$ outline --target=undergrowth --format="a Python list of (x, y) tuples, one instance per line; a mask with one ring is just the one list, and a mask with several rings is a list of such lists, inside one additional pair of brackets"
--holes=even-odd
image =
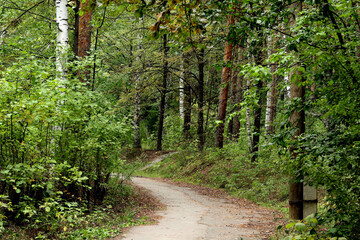
[(94, 239), (106, 239), (117, 236), (121, 233), (123, 228), (146, 223), (148, 219), (139, 214), (142, 210), (142, 204), (137, 201), (139, 193), (130, 185), (118, 181), (118, 178), (112, 178), (107, 186), (108, 192), (102, 205), (95, 207), (91, 212), (84, 206), (71, 206), (71, 212), (64, 209), (62, 213), (59, 213), (52, 223), (45, 229), (35, 224), (28, 224), (21, 226), (16, 225), (9, 222), (0, 236), (2, 240), (33, 239), (63, 239), (67, 240)]
[(211, 187), (224, 189), (232, 194), (236, 196), (247, 198), (257, 203), (264, 204), (268, 206), (283, 206), (288, 196), (288, 187), (287, 183), (288, 179), (283, 166), (284, 157), (273, 153), (270, 148), (268, 151), (261, 151), (256, 162), (251, 162), (248, 153), (241, 148), (238, 144), (228, 144), (222, 149), (212, 148), (200, 153), (196, 151), (183, 150), (169, 157), (153, 167), (148, 169), (144, 172), (138, 172), (137, 175), (163, 177)]

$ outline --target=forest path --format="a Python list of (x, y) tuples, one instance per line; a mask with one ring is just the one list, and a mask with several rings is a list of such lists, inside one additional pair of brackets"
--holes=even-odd
[(196, 188), (202, 188), (185, 184), (168, 183), (160, 179), (154, 179), (139, 177), (134, 177), (132, 180), (134, 184), (146, 189), (152, 195), (165, 205), (166, 209), (154, 213), (159, 216), (159, 220), (157, 224), (136, 226), (117, 238), (117, 240), (215, 240), (268, 239), (268, 234), (273, 227), (273, 211), (268, 209), (262, 208), (257, 205), (245, 200), (241, 200), (237, 202), (225, 197), (212, 197), (199, 193)]

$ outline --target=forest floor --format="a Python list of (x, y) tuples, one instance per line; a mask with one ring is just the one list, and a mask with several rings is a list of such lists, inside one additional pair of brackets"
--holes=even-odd
[(155, 224), (138, 226), (132, 228), (113, 240), (204, 240), (229, 240), (252, 239), (269, 239), (273, 232), (280, 223), (274, 220), (280, 217), (278, 212), (267, 208), (262, 207), (248, 200), (236, 198), (221, 190), (163, 179), (133, 177), (132, 181), (135, 185), (145, 189), (145, 193), (149, 194), (160, 201), (156, 204), (163, 205), (161, 209), (149, 216)]

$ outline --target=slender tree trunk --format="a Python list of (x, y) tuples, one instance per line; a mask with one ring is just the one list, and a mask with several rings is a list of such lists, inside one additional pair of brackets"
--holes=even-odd
[[(240, 112), (241, 109), (240, 104), (243, 100), (243, 77), (241, 76), (239, 76), (239, 71), (236, 72), (237, 78), (236, 88), (235, 97), (235, 101), (236, 105), (235, 110), (236, 112)], [(240, 132), (240, 119), (239, 121), (240, 114), (236, 114), (234, 118), (233, 128), (234, 140), (238, 140)], [(243, 48), (239, 46), (238, 49), (238, 59), (237, 63), (239, 64), (244, 60), (243, 49)]]
[(254, 126), (253, 141), (252, 146), (253, 144), (253, 150), (251, 160), (253, 162), (255, 162), (258, 154), (259, 149), (259, 145), (261, 128), (261, 117), (263, 101), (262, 91), (263, 85), (263, 83), (260, 79), (257, 84), (257, 88), (256, 90), (258, 98), (257, 106), (255, 106), (254, 115)]
[[(247, 134), (249, 146), (249, 153), (252, 154), (253, 152), (254, 147), (253, 142), (251, 127), (251, 122), (250, 107), (248, 106), (247, 105), (246, 110), (247, 130)], [(251, 83), (250, 79), (247, 79), (247, 92), (249, 95), (250, 91), (250, 87)]]
[(57, 40), (57, 48), (56, 63), (58, 79), (62, 82), (64, 82), (66, 78), (66, 70), (65, 66), (66, 62), (66, 50), (68, 43), (68, 19), (67, 4), (67, 0), (56, 0), (56, 22), (58, 27)]
[[(140, 120), (141, 100), (141, 92), (140, 94), (141, 88), (140, 89), (141, 79), (141, 75), (139, 71), (135, 77), (135, 85), (134, 104), (134, 115), (133, 119), (134, 133), (134, 148), (137, 149), (141, 149), (141, 144), (140, 125)], [(140, 65), (141, 63), (141, 53), (138, 53), (137, 60)], [(142, 47), (141, 42), (138, 46), (139, 51), (141, 51)]]
[(238, 50), (237, 52), (236, 61), (235, 59), (236, 65), (232, 73), (232, 80), (230, 96), (230, 100), (232, 105), (233, 105), (233, 110), (231, 111), (236, 113), (234, 117), (229, 121), (228, 128), (228, 135), (229, 139), (235, 141), (237, 140), (239, 136), (240, 126), (239, 116), (238, 112), (241, 110), (239, 104), (241, 103), (242, 99), (242, 77), (239, 77), (239, 70), (238, 66), (242, 60), (242, 54), (241, 47), (237, 45), (236, 49)]
[(79, 36), (79, 20), (80, 4), (80, 0), (75, 0), (74, 3), (75, 1), (74, 13), (75, 22), (74, 29), (74, 33), (73, 50), (74, 56), (78, 56), (78, 52)]
[(199, 53), (198, 62), (199, 60), (198, 66), (199, 70), (198, 89), (198, 124), (197, 128), (198, 140), (199, 141), (198, 146), (199, 150), (202, 151), (204, 147), (205, 142), (204, 141), (204, 108), (204, 76), (205, 56), (205, 51), (202, 47)]
[[(219, 121), (216, 131), (216, 137), (215, 141), (216, 143), (216, 147), (221, 148), (223, 147), (224, 135), (223, 137), (224, 131), (224, 126), (228, 96), (229, 83), (230, 79), (230, 67), (227, 65), (231, 62), (232, 58), (233, 48), (233, 44), (230, 42), (226, 42), (225, 46), (224, 57), (224, 62), (225, 66), (223, 67), (221, 81), (219, 100), (217, 120)], [(234, 24), (234, 17), (229, 15), (227, 24), (228, 28), (228, 32), (230, 27), (230, 26)]]
[[(91, 0), (87, 0), (85, 1), (81, 1), (80, 5), (80, 9), (84, 12), (83, 13), (79, 18), (79, 22), (78, 47), (78, 54), (77, 54), (79, 58), (85, 58), (90, 55), (91, 41), (92, 27), (90, 23), (92, 18), (93, 5), (92, 7), (93, 1)], [(90, 78), (91, 72), (89, 67), (88, 67), (83, 71), (79, 71), (78, 76), (79, 74), (79, 80), (82, 82), (87, 82), (89, 86), (90, 84)]]
[(162, 141), (163, 129), (165, 110), (166, 96), (167, 88), (168, 68), (168, 61), (167, 57), (169, 48), (168, 49), (167, 42), (167, 34), (163, 35), (163, 49), (164, 53), (163, 60), (163, 79), (161, 89), (161, 96), (159, 114), (158, 136), (157, 141), (157, 149), (158, 151), (162, 150)]
[[(278, 99), (277, 93), (278, 81), (278, 77), (276, 76), (273, 77), (273, 82), (271, 86), (270, 92), (271, 96), (271, 103), (270, 101), (271, 106), (270, 110), (269, 121), (268, 134), (274, 134), (275, 130), (274, 121), (276, 116), (277, 108), (277, 97)], [(276, 66), (273, 67), (276, 68)], [(273, 73), (275, 71), (274, 69)]]
[(179, 81), (179, 111), (181, 120), (184, 121), (184, 74), (185, 76), (184, 71), (185, 71), (184, 66), (184, 59), (182, 56), (181, 60), (181, 64), (180, 68), (181, 70)]
[(184, 54), (184, 67), (185, 71), (184, 78), (184, 121), (183, 132), (185, 139), (189, 139), (191, 138), (190, 134), (191, 118), (191, 112), (192, 98), (191, 94), (190, 77), (190, 69), (189, 58), (189, 54)]

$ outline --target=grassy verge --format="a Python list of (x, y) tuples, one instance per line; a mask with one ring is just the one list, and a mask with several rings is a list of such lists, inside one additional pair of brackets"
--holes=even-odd
[(236, 144), (230, 144), (221, 149), (208, 149), (201, 153), (194, 151), (181, 151), (164, 160), (160, 163), (144, 171), (138, 171), (135, 175), (154, 177), (160, 177), (216, 188), (224, 189), (232, 194), (232, 195), (249, 199), (259, 204), (277, 208), (283, 211), (287, 211), (286, 207), (288, 194), (288, 180), (282, 162), (285, 160), (280, 156), (269, 151), (262, 151), (259, 156), (257, 162), (253, 163), (249, 160), (249, 155)]

